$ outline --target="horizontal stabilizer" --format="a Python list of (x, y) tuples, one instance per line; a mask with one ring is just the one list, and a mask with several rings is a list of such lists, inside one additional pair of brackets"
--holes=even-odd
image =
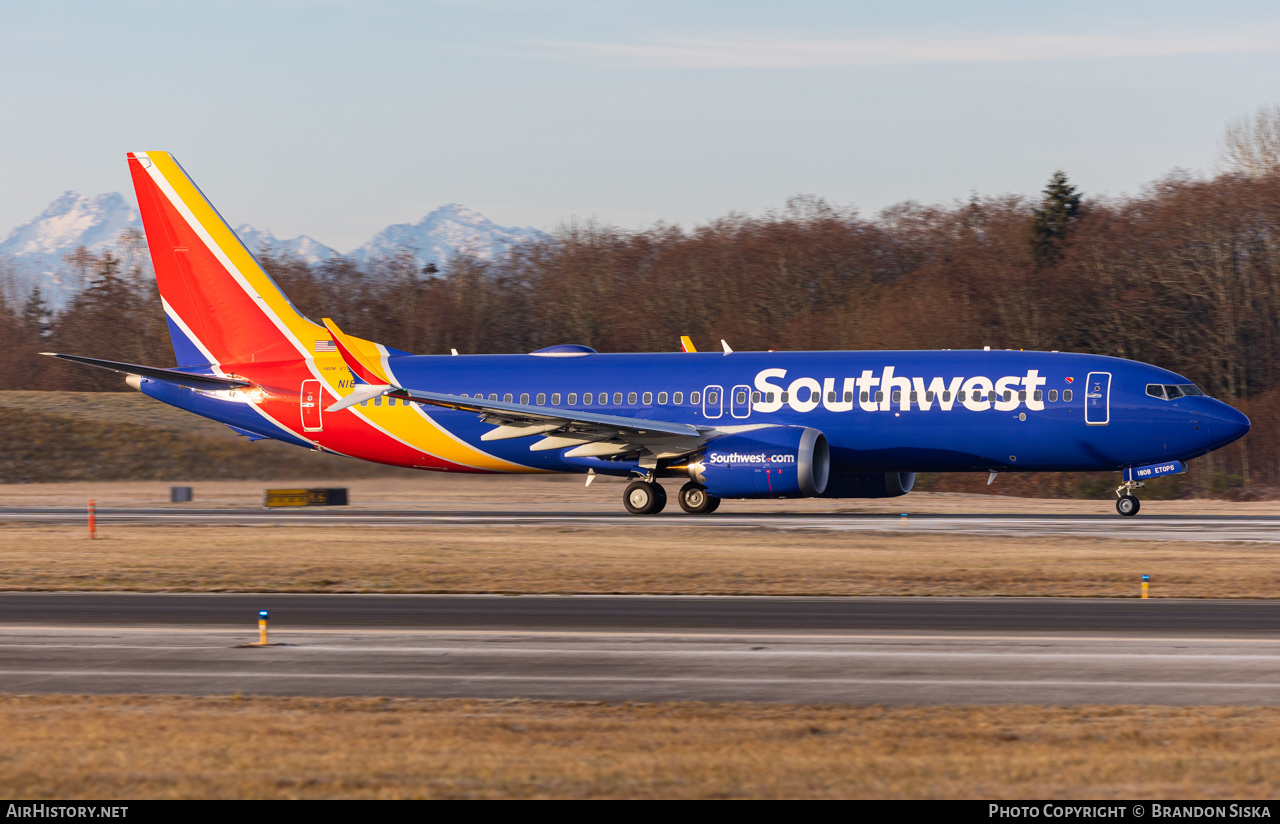
[(127, 375), (134, 375), (150, 379), (167, 381), (194, 388), (223, 390), (251, 386), (249, 381), (212, 375), (194, 374), (175, 369), (145, 366), (74, 355), (46, 352), (40, 354), (110, 370)]

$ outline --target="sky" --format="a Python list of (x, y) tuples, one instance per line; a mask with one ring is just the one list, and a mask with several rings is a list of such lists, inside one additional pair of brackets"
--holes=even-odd
[(442, 203), (459, 202), (502, 224), (552, 229), (573, 217), (638, 229), (662, 221), (691, 227), (734, 211), (756, 214), (783, 207), (790, 195), (809, 194), (871, 214), (898, 202), (950, 203), (972, 195), (1036, 194), (1059, 168), (1088, 195), (1129, 195), (1175, 169), (1214, 173), (1226, 123), (1280, 101), (1280, 3), (1249, 0), (1130, 2), (820, 2), (553, 0), (266, 0), (189, 3), (43, 0), (0, 8), (0, 235), (32, 218), (63, 191), (131, 193), (124, 152), (151, 149), (172, 151), (232, 225), (249, 223), (285, 238), (304, 233), (346, 252), (389, 224), (415, 221)]

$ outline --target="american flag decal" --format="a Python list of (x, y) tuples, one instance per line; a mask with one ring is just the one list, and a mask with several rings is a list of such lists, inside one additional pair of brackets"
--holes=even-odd
[(335, 342), (332, 340), (316, 340), (314, 344), (314, 352), (336, 352), (337, 348)]

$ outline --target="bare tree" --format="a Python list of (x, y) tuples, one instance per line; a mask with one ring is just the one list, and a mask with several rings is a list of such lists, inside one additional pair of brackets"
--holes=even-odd
[(1280, 104), (1260, 108), (1253, 116), (1240, 118), (1228, 125), (1223, 140), (1222, 159), (1230, 171), (1250, 177), (1264, 177), (1280, 172)]

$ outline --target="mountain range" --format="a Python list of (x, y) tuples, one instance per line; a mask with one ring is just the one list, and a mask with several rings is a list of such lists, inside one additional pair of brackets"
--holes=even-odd
[[(0, 244), (0, 265), (10, 261), (16, 287), (24, 293), (37, 283), (48, 301), (56, 306), (62, 304), (75, 289), (59, 275), (65, 268), (62, 258), (82, 245), (95, 254), (116, 248), (121, 231), (142, 228), (138, 210), (118, 192), (87, 197), (70, 190), (52, 202), (37, 218), (13, 230)], [(430, 263), (441, 264), (457, 253), (466, 253), (486, 260), (520, 241), (546, 236), (534, 228), (499, 226), (475, 211), (458, 204), (448, 204), (435, 209), (417, 222), (390, 225), (344, 256), (360, 263), (397, 254), (404, 249), (414, 252), (419, 267)], [(291, 254), (313, 265), (341, 255), (337, 250), (305, 235), (281, 241), (271, 231), (244, 224), (234, 229), (250, 250)]]

